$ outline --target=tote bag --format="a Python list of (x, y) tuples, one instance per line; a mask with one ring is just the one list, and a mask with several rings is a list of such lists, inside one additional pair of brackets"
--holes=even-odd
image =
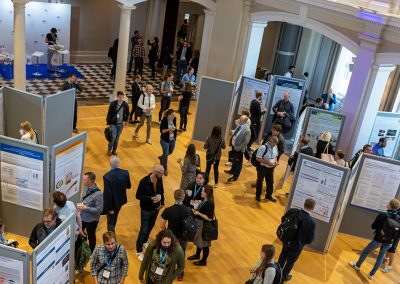
[(332, 154), (328, 154), (328, 149), (329, 143), (327, 143), (323, 153), (321, 153), (321, 160), (326, 161), (331, 163), (335, 163), (335, 160), (333, 155)]

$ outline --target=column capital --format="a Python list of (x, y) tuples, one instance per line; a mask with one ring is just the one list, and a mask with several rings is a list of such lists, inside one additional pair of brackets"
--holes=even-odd
[(216, 12), (212, 10), (206, 9), (202, 10), (204, 11), (205, 16), (215, 16), (216, 14)]
[(250, 20), (249, 23), (250, 28), (256, 28), (263, 29), (269, 24), (266, 22), (255, 22)]
[(121, 9), (126, 10), (132, 10), (136, 9), (135, 3), (136, 4), (141, 1), (135, 0), (116, 0), (117, 4)]
[(13, 0), (11, 1), (15, 4), (24, 4), (24, 5), (28, 3), (30, 0)]

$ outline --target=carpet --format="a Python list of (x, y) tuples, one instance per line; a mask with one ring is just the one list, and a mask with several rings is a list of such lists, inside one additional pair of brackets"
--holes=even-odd
[[(38, 71), (41, 75), (39, 76), (34, 76), (33, 73), (37, 71), (36, 65), (26, 65), (26, 80), (36, 79), (40, 79), (67, 78), (70, 73), (74, 74), (79, 78), (84, 78), (84, 75), (77, 70), (74, 66), (68, 65), (64, 65), (62, 66), (65, 71), (64, 73), (56, 73), (60, 76), (56, 77), (54, 76), (54, 72), (47, 72), (47, 64), (39, 64)], [(14, 78), (13, 74), (14, 70), (13, 65), (5, 65), (1, 64), (0, 67), (0, 75), (6, 80), (10, 80)]]

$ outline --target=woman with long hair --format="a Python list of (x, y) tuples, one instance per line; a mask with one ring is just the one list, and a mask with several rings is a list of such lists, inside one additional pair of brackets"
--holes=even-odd
[(253, 274), (250, 281), (254, 284), (273, 284), (276, 274), (276, 269), (277, 267), (274, 262), (275, 248), (272, 244), (264, 244), (261, 249), (260, 255), (260, 259), (256, 266), (249, 271)]
[(188, 81), (184, 83), (184, 87), (182, 89), (182, 93), (183, 94), (178, 97), (179, 103), (180, 123), (180, 131), (186, 131), (188, 113), (190, 104), (190, 102), (192, 95), (192, 88), (193, 90), (192, 84)]
[(211, 136), (207, 138), (206, 142), (204, 145), (204, 149), (206, 149), (206, 174), (209, 178), (212, 164), (214, 167), (214, 187), (217, 188), (218, 186), (219, 168), (219, 164), (222, 153), (222, 149), (226, 149), (226, 144), (224, 139), (222, 136), (222, 130), (221, 126), (214, 126), (211, 133)]
[(21, 122), (20, 126), (21, 126), (20, 132), (21, 138), (21, 140), (26, 142), (34, 144), (38, 144), (37, 136), (31, 125), (32, 124), (28, 121), (23, 121), (25, 122)]
[(190, 184), (194, 182), (196, 177), (196, 165), (198, 164), (195, 145), (194, 144), (190, 144), (187, 149), (185, 157), (183, 163), (182, 162), (182, 158), (177, 159), (179, 164), (180, 164), (182, 172), (182, 176), (180, 185), (180, 189), (184, 190), (188, 188)]
[(315, 157), (321, 159), (321, 154), (324, 153), (328, 154), (335, 155), (335, 152), (333, 147), (331, 143), (331, 133), (328, 131), (324, 131), (317, 142), (316, 151)]
[(175, 113), (173, 109), (168, 109), (165, 113), (163, 120), (161, 121), (160, 128), (161, 135), (160, 138), (160, 143), (162, 148), (163, 154), (159, 156), (160, 162), (164, 168), (164, 175), (167, 176), (168, 174), (168, 156), (172, 154), (175, 148), (177, 134)]

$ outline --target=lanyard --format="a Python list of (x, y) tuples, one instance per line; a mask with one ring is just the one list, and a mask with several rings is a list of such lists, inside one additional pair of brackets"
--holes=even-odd
[(167, 256), (167, 252), (168, 254), (167, 250), (163, 255), (163, 251), (164, 250), (160, 249), (160, 264), (163, 264)]
[(106, 266), (110, 266), (110, 265), (112, 261), (116, 251), (114, 250), (112, 254), (111, 253), (111, 257), (107, 251), (106, 255), (106, 259), (105, 263), (106, 261)]
[(201, 207), (205, 204), (206, 200), (204, 199), (203, 199), (197, 208), (197, 211), (199, 211)]
[(197, 185), (195, 185), (195, 188), (194, 193), (192, 197), (192, 200), (194, 200), (196, 195), (197, 195), (202, 188), (204, 186), (201, 185), (197, 190)]

